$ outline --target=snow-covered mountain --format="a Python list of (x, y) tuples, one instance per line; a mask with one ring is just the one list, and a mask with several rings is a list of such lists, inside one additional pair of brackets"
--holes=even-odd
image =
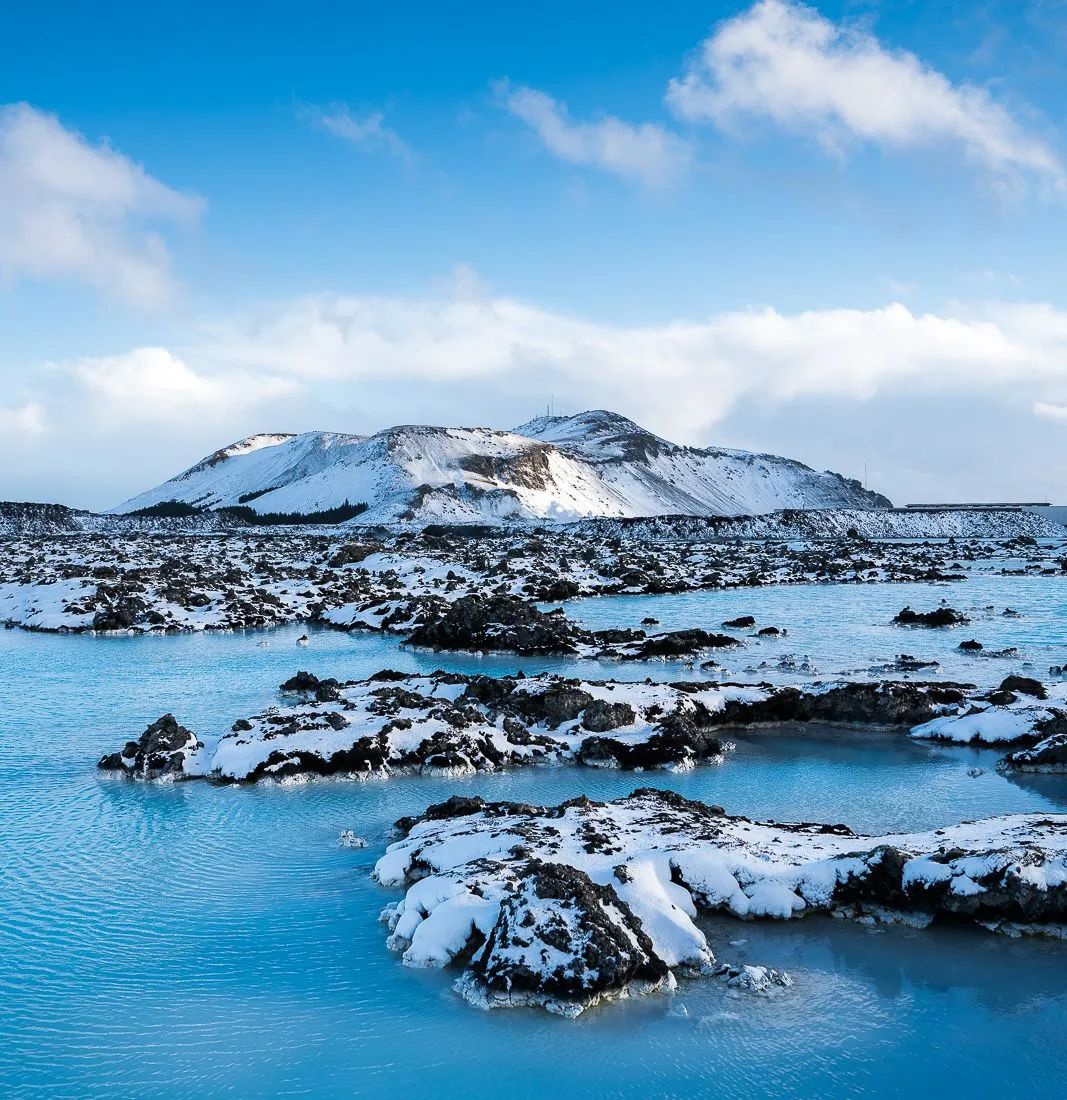
[(619, 414), (598, 410), (567, 417), (541, 416), (511, 431), (420, 426), (397, 426), (369, 436), (314, 432), (297, 435), (264, 434), (252, 436), (215, 452), (178, 476), (125, 502), (113, 511), (128, 512), (173, 500), (208, 509), (245, 505), (259, 512), (316, 512), (349, 502), (369, 505), (360, 522), (490, 522), (508, 518), (570, 520), (589, 516), (634, 517), (669, 515), (758, 515), (784, 508), (887, 508), (889, 500), (834, 472), (819, 472), (790, 459), (735, 450), (681, 447), (652, 434)]

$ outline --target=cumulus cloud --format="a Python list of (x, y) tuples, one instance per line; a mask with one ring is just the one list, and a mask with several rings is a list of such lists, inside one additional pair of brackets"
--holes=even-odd
[(346, 104), (334, 103), (329, 108), (307, 107), (301, 109), (301, 115), (309, 125), (333, 135), (365, 151), (384, 151), (405, 160), (413, 158), (412, 150), (396, 131), (386, 125), (383, 112), (376, 111), (354, 114)]
[(167, 250), (158, 226), (194, 221), (202, 207), (201, 199), (166, 186), (106, 143), (92, 144), (81, 135), (64, 127), (57, 117), (23, 103), (0, 107), (0, 276), (7, 280), (65, 278), (85, 283), (139, 306), (157, 307), (172, 295), (173, 285)]
[(565, 104), (536, 89), (501, 82), (497, 87), (498, 97), (507, 110), (533, 130), (547, 150), (558, 158), (573, 164), (593, 166), (652, 188), (667, 186), (680, 178), (691, 164), (692, 149), (686, 141), (659, 125), (648, 123), (633, 125), (611, 115), (605, 115), (592, 121), (577, 121), (572, 119)]
[(1004, 183), (1016, 184), (1025, 176), (1057, 191), (1064, 190), (1067, 176), (1059, 156), (1043, 141), (1033, 135), (983, 88), (953, 82), (909, 52), (884, 48), (875, 37), (854, 27), (836, 25), (809, 6), (789, 0), (761, 0), (749, 10), (721, 24), (701, 45), (687, 73), (669, 83), (666, 102), (680, 118), (730, 127), (743, 117), (767, 118), (779, 126), (808, 135), (837, 150), (855, 140), (896, 148), (957, 144), (972, 161)]
[(134, 423), (150, 422), (186, 426), (191, 416), (223, 423), (244, 408), (263, 404), (292, 393), (299, 386), (294, 380), (242, 369), (219, 371), (194, 369), (181, 357), (162, 347), (141, 347), (119, 355), (83, 358), (64, 363), (51, 365), (51, 369), (76, 387), (78, 404), (84, 414), (101, 420)]

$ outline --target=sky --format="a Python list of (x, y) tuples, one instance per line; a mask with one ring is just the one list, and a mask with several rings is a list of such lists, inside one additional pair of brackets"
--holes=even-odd
[(511, 427), (542, 411), (608, 407), (677, 442), (774, 452), (860, 478), (895, 501), (1067, 500), (1067, 296), (1062, 261), (1067, 220), (1067, 0), (842, 2), (485, 4), (296, 2), (148, 4), (6, 0), (0, 44), (0, 499), (52, 500), (87, 508), (110, 507), (248, 433), (315, 430), (367, 433), (401, 422)]

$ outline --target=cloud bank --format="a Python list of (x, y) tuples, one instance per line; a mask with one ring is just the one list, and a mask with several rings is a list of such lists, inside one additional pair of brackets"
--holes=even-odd
[[(724, 441), (774, 451), (856, 472), (869, 440), (850, 439), (846, 455), (817, 423), (818, 415), (842, 417), (839, 443), (850, 418), (862, 416), (888, 437), (907, 439), (907, 454), (894, 460), (916, 486), (923, 468), (936, 468), (980, 499), (980, 464), (956, 463), (942, 452), (975, 455), (979, 443), (969, 427), (984, 408), (998, 413), (989, 422), (1014, 417), (1011, 438), (1028, 438), (1026, 453), (1005, 447), (997, 459), (1003, 490), (1030, 470), (1058, 468), (1067, 399), (1067, 312), (1042, 304), (993, 304), (969, 311), (919, 314), (896, 302), (877, 309), (838, 309), (784, 313), (769, 307), (653, 326), (610, 325), (469, 287), (461, 294), (409, 298), (320, 294), (202, 325), (195, 341), (179, 349), (145, 347), (118, 354), (45, 365), (34, 374), (18, 402), (0, 411), (0, 454), (33, 455), (64, 468), (75, 452), (83, 474), (122, 455), (121, 479), (102, 465), (103, 504), (171, 474), (218, 446), (253, 431), (325, 429), (363, 431), (419, 420), (507, 427), (539, 411), (551, 394), (566, 411), (607, 405), (667, 437), (691, 445)], [(908, 488), (882, 482), (878, 487), (898, 496)]]

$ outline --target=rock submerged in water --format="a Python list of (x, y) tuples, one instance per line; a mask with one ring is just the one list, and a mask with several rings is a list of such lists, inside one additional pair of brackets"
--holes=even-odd
[(966, 624), (971, 620), (952, 607), (940, 607), (928, 612), (917, 612), (906, 606), (892, 620), (895, 625), (937, 628)]
[(131, 777), (146, 780), (180, 780), (194, 777), (187, 772), (187, 764), (204, 746), (191, 731), (180, 725), (172, 714), (165, 714), (147, 727), (137, 741), (129, 741), (121, 751), (105, 755), (98, 763), (98, 767), (105, 770), (119, 771)]
[(599, 1000), (672, 987), (674, 972), (717, 974), (736, 988), (759, 991), (790, 983), (787, 975), (758, 966), (715, 965), (712, 949), (695, 919), (701, 910), (741, 917), (786, 919), (820, 911), (867, 921), (903, 919), (921, 928), (941, 915), (1006, 932), (1057, 932), (1067, 920), (1067, 815), (1028, 814), (968, 823), (924, 833), (861, 837), (844, 826), (755, 822), (670, 792), (645, 788), (607, 804), (580, 797), (553, 807), (457, 798), (397, 824), (404, 835), (378, 861), (373, 875), (383, 886), (406, 889), (405, 898), (382, 912), (390, 931), (388, 943), (412, 967), (463, 967), (456, 989), (480, 1008), (537, 1004), (572, 1017)]
[(632, 655), (635, 659), (688, 657), (695, 655), (706, 649), (716, 649), (736, 647), (741, 644), (736, 638), (695, 628), (675, 631), (659, 634), (642, 641)]
[(788, 988), (794, 984), (790, 975), (784, 971), (758, 965), (734, 964), (725, 963), (715, 967), (715, 976), (726, 982), (732, 988), (754, 993), (766, 993), (775, 987)]

